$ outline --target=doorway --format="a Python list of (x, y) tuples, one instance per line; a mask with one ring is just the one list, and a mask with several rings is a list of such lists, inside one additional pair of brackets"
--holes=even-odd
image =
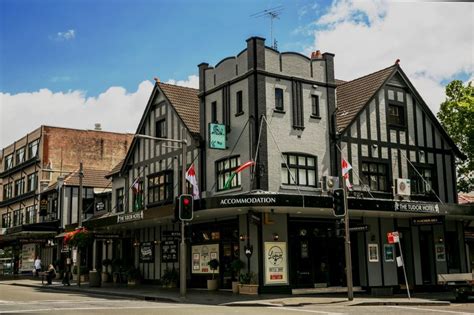
[(422, 275), (422, 279), (423, 285), (430, 285), (435, 284), (435, 273), (436, 273), (434, 264), (435, 262), (433, 240), (433, 235), (432, 231), (426, 231), (420, 230), (420, 252)]

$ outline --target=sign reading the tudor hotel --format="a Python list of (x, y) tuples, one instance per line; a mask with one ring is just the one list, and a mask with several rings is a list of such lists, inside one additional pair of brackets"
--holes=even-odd
[(430, 213), (439, 213), (439, 208), (438, 204), (434, 203), (420, 203), (400, 202), (395, 202), (394, 207), (394, 211), (409, 212)]
[(130, 213), (122, 214), (117, 216), (117, 223), (123, 223), (132, 221), (143, 220), (144, 216), (143, 215), (143, 211), (139, 211), (139, 212)]
[(288, 284), (287, 246), (286, 242), (265, 242), (264, 246), (265, 254), (264, 258), (265, 266), (265, 285), (272, 285), (274, 284), (279, 285), (284, 284)]

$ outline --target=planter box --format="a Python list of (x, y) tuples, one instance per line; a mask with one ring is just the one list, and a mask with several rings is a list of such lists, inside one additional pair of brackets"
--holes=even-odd
[(109, 274), (106, 272), (102, 272), (101, 275), (101, 282), (104, 283), (109, 282)]
[(239, 292), (240, 283), (237, 281), (232, 281), (232, 292), (236, 294), (240, 293)]
[(239, 289), (239, 293), (245, 295), (258, 295), (258, 289), (259, 285), (247, 284), (240, 284)]
[(209, 291), (216, 291), (218, 288), (218, 280), (207, 280), (207, 286)]

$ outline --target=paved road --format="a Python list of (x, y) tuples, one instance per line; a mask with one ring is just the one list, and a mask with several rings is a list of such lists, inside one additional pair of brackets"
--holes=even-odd
[(200, 305), (196, 304), (150, 302), (138, 300), (117, 299), (108, 297), (75, 293), (67, 293), (52, 291), (46, 291), (42, 289), (22, 287), (0, 284), (0, 314), (46, 314), (50, 315), (63, 314), (84, 314), (91, 315), (98, 314), (123, 315), (138, 314), (142, 315), (155, 314), (184, 315), (210, 315), (227, 314), (252, 315), (256, 314), (269, 315), (286, 315), (319, 314), (331, 315), (344, 314), (421, 314), (444, 314), (448, 315), (461, 314), (474, 314), (474, 303), (468, 304), (453, 304), (449, 306), (433, 306), (429, 307), (411, 306), (349, 306), (342, 303), (308, 305), (301, 307), (235, 307)]

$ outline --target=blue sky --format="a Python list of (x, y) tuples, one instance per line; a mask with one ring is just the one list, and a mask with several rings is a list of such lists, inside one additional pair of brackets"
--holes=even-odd
[[(63, 1), (49, 0), (44, 1), (34, 0), (1, 0), (1, 42), (2, 46), (0, 91), (14, 93), (47, 88), (55, 92), (80, 89), (87, 92), (87, 96), (95, 96), (111, 86), (122, 86), (129, 90), (134, 90), (141, 81), (158, 76), (163, 80), (174, 79), (186, 79), (189, 74), (197, 73), (197, 64), (204, 61), (214, 64), (227, 55), (235, 54), (245, 47), (245, 39), (254, 35), (270, 38), (270, 20), (266, 18), (251, 18), (250, 14), (281, 5), (285, 6), (281, 18), (275, 22), (275, 31), (281, 49), (301, 51), (303, 46), (312, 45), (313, 37), (292, 32), (315, 19), (318, 11), (312, 10), (311, 14), (300, 16), (305, 8), (310, 9), (315, 3), (308, 1), (199, 1), (181, 0), (177, 1), (125, 0), (104, 1), (78, 0)], [(59, 31), (64, 34), (70, 30), (74, 30), (74, 36), (67, 39), (58, 35)]]
[(252, 36), (266, 37), (270, 46), (270, 20), (266, 18), (252, 18), (251, 14), (279, 6), (285, 7), (279, 19), (275, 21), (274, 30), (280, 51), (295, 51), (308, 55), (315, 50), (334, 53), (336, 78), (350, 80), (392, 65), (396, 59), (400, 59), (402, 68), (435, 114), (444, 98), (444, 86), (453, 79), (468, 81), (474, 79), (474, 4), (454, 2), (328, 0), (322, 1), (306, 0), (230, 1), (206, 0), (202, 1), (178, 0), (0, 0), (0, 149), (41, 125), (48, 125), (88, 129), (101, 122), (104, 130), (120, 132), (134, 132), (153, 88), (153, 77), (159, 77), (161, 81), (197, 88), (197, 64), (204, 62), (214, 65), (225, 57), (237, 54), (246, 47), (245, 40)]

